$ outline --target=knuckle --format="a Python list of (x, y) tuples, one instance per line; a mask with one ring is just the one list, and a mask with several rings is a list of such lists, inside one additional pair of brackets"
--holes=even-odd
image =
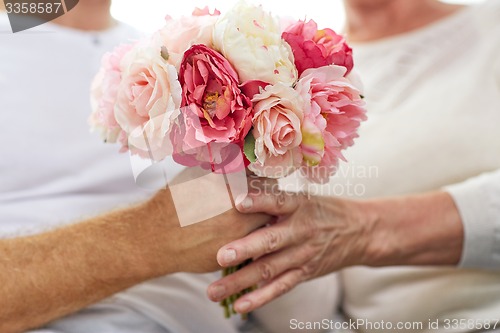
[(264, 234), (264, 238), (266, 253), (270, 253), (275, 251), (278, 247), (280, 242), (280, 238), (281, 238), (277, 232), (272, 231), (268, 231)]
[(315, 268), (311, 265), (308, 264), (303, 266), (300, 269), (300, 277), (304, 280), (309, 278), (313, 276), (315, 271)]
[(293, 287), (290, 283), (283, 281), (277, 281), (275, 287), (275, 291), (277, 296), (280, 296), (285, 294), (290, 291)]
[(285, 192), (281, 191), (279, 191), (275, 197), (276, 203), (277, 208), (283, 208), (286, 202), (286, 196)]
[(300, 250), (297, 256), (297, 260), (301, 263), (308, 263), (315, 255), (315, 251), (312, 245), (305, 244)]
[(296, 255), (297, 259), (297, 263), (296, 264), (298, 276), (300, 280), (306, 280), (316, 275), (317, 270), (320, 263), (317, 258), (317, 254), (318, 254), (317, 250), (314, 246), (308, 245), (304, 245), (301, 249)]
[(263, 262), (261, 262), (258, 267), (259, 272), (260, 276), (263, 281), (267, 281), (271, 279), (273, 277), (273, 273), (271, 265), (267, 263)]

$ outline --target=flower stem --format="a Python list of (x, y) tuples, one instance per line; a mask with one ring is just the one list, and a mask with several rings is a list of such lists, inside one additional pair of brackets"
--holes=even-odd
[[(242, 296), (248, 293), (253, 291), (258, 287), (254, 286), (248, 288), (230, 296), (221, 301), (220, 304), (224, 309), (225, 318), (230, 318), (232, 314), (237, 314), (237, 313), (234, 307), (234, 303)], [(223, 277), (230, 275), (241, 269), (252, 262), (248, 260), (243, 263), (239, 265), (226, 268), (223, 269), (222, 273)], [(248, 314), (241, 314), (242, 321), (248, 319)]]

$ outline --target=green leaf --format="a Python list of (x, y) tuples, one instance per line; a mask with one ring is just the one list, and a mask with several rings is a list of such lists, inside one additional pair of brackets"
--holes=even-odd
[(244, 153), (247, 158), (251, 163), (256, 162), (257, 158), (255, 154), (255, 139), (251, 131), (250, 131), (248, 135), (245, 137), (244, 144)]

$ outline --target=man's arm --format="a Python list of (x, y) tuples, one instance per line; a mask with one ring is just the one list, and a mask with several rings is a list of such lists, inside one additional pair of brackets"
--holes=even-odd
[(232, 210), (210, 220), (187, 227), (180, 228), (169, 190), (162, 190), (154, 197), (145, 203), (42, 234), (21, 238), (0, 240), (0, 333), (22, 332), (27, 329), (36, 327), (80, 309), (136, 284), (155, 277), (180, 271), (195, 272), (213, 271), (219, 268), (215, 260), (216, 250), (229, 241), (243, 236), (268, 221), (264, 215), (251, 215), (247, 217)]

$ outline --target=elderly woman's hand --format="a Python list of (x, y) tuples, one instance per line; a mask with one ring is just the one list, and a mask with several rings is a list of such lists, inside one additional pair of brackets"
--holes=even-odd
[(262, 285), (259, 289), (237, 301), (236, 310), (240, 312), (247, 312), (259, 307), (282, 294), (290, 290), (300, 282), (324, 275), (349, 265), (363, 264), (367, 245), (374, 226), (365, 216), (358, 202), (331, 198), (309, 197), (303, 194), (296, 194), (281, 192), (268, 193), (264, 188), (256, 193), (250, 193), (238, 207), (242, 213), (265, 212), (279, 217), (275, 223), (259, 230), (240, 240), (227, 244), (218, 253), (218, 263), (224, 267), (232, 266), (254, 257), (254, 262), (240, 270), (211, 285), (208, 292), (210, 298), (216, 302), (243, 289), (257, 284)]
[(248, 259), (255, 259), (252, 263), (235, 273), (225, 277), (209, 286), (207, 295), (215, 302), (254, 285), (260, 285), (258, 289), (240, 298), (235, 304), (236, 311), (243, 313), (251, 311), (267, 303), (285, 293), (301, 282), (327, 274), (348, 266), (359, 265), (379, 266), (402, 265), (456, 264), (461, 257), (463, 230), (458, 213), (450, 196), (444, 192), (437, 192), (421, 195), (365, 201), (348, 200), (330, 197), (317, 197), (270, 190), (274, 186), (266, 186), (264, 180), (258, 180), (262, 183), (258, 191), (251, 192), (237, 207), (243, 213), (265, 212), (277, 216), (276, 222), (267, 227), (259, 229), (242, 239), (229, 243), (219, 250), (217, 260), (222, 267), (234, 266)]

